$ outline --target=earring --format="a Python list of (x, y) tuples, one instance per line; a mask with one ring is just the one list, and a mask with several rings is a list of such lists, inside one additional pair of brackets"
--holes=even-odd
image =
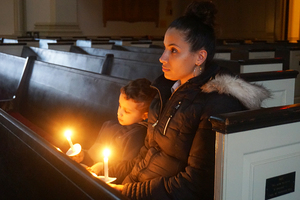
[[(201, 74), (202, 73), (202, 69), (201, 65), (197, 63), (195, 67), (194, 66), (193, 77), (195, 77)], [(199, 69), (199, 71), (198, 75), (196, 75), (196, 69)]]

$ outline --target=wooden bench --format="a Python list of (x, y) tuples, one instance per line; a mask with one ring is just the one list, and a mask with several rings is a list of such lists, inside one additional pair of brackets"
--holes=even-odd
[(133, 80), (139, 78), (146, 78), (152, 81), (160, 75), (162, 74), (162, 69), (160, 63), (149, 63), (122, 59), (116, 58), (111, 54), (106, 54), (106, 57), (102, 56), (86, 55), (87, 54), (68, 52), (58, 51), (47, 49), (37, 48), (24, 46), (22, 53), (22, 57), (32, 56), (36, 56), (37, 60), (47, 62), (79, 69), (111, 76)]
[(212, 116), (210, 119), (213, 128), (216, 132), (215, 190), (215, 200), (234, 199), (242, 199), (246, 200), (255, 199), (279, 199), (298, 200), (300, 195), (300, 178), (298, 175), (300, 172), (300, 104), (294, 104), (285, 106), (261, 109), (257, 110), (223, 114), (216, 116)]
[(129, 46), (125, 46), (115, 45), (111, 48), (117, 50), (122, 50), (134, 52), (140, 52), (153, 54), (157, 54), (162, 55), (163, 51), (164, 53), (164, 49), (163, 47), (161, 48), (151, 48), (141, 47)]
[(0, 66), (0, 102), (4, 102), (16, 98), (17, 92), (18, 89), (21, 82), (22, 77), (27, 64), (27, 59), (12, 55), (3, 53), (0, 53), (0, 61), (1, 59)]
[(231, 60), (231, 54), (232, 50), (230, 49), (216, 49), (216, 50), (215, 54), (214, 59), (229, 60)]
[(111, 54), (107, 54), (107, 58), (104, 66), (103, 67), (102, 73), (111, 76), (123, 78), (133, 80), (139, 78), (146, 78), (151, 81), (153, 81), (159, 76), (163, 73), (161, 64), (150, 63), (138, 61), (131, 60), (127, 60), (116, 58)]
[(21, 56), (22, 52), (23, 46), (28, 45), (25, 43), (0, 43), (0, 52), (9, 54), (17, 56)]
[(158, 54), (153, 54), (138, 52), (134, 52), (118, 50), (106, 49), (93, 48), (89, 47), (83, 47), (73, 46), (70, 48), (70, 52), (80, 53), (84, 52), (90, 55), (101, 56), (106, 56), (106, 54), (113, 54), (114, 56), (114, 58), (118, 58), (122, 59), (139, 61), (144, 62), (148, 62), (153, 63), (160, 64), (159, 59), (162, 56)]
[(32, 56), (36, 56), (36, 59), (45, 62), (47, 62), (55, 64), (89, 71), (97, 73), (102, 73), (103, 66), (106, 58), (104, 55), (103, 57), (97, 56), (87, 55), (71, 53), (72, 52), (59, 51), (50, 49), (46, 49), (33, 47), (24, 46), (21, 56), (23, 57)]
[(294, 104), (295, 94), (295, 81), (299, 72), (294, 70), (284, 70), (284, 71), (262, 72), (252, 73), (248, 73), (240, 74), (240, 77), (250, 82), (260, 85), (262, 85), (270, 91), (272, 95), (272, 97), (263, 101), (262, 103), (262, 107), (273, 107)]
[(271, 59), (258, 59), (238, 60), (228, 60), (214, 59), (217, 64), (223, 67), (225, 67), (231, 70), (232, 72), (237, 73), (250, 73), (257, 72), (276, 71), (287, 70), (289, 69), (284, 69), (283, 64), (283, 59), (279, 58), (275, 58)]
[(125, 197), (102, 181), (92, 175), (80, 165), (69, 158), (63, 153), (59, 151), (51, 144), (38, 135), (2, 110), (0, 108), (0, 161), (0, 184), (1, 190), (0, 195), (0, 199), (79, 199), (83, 200), (88, 199), (126, 199)]
[(15, 99), (9, 102), (10, 104), (6, 111), (26, 125), (34, 128), (37, 132), (51, 143), (65, 151), (69, 148), (63, 135), (64, 130), (69, 128), (73, 130), (74, 134), (74, 142), (79, 143), (85, 148), (89, 147), (95, 139), (103, 122), (111, 119), (115, 119), (118, 107), (118, 100), (121, 87), (127, 84), (129, 80), (122, 79), (80, 70), (43, 62), (34, 60), (29, 58), (30, 61), (25, 71)]

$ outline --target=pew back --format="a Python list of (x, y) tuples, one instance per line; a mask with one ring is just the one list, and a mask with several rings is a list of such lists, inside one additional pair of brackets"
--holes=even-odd
[(237, 73), (249, 73), (258, 72), (277, 71), (284, 70), (283, 65), (283, 60), (278, 58), (279, 59), (261, 59), (241, 60), (229, 60), (215, 59), (215, 61), (219, 66), (227, 68), (231, 70), (232, 72)]
[(2, 43), (4, 44), (0, 44), (0, 52), (9, 54), (17, 56), (21, 56), (22, 50), (24, 45), (26, 45), (26, 43)]
[(0, 184), (1, 190), (0, 195), (0, 199), (89, 199), (125, 199), (121, 194), (100, 180), (94, 177), (80, 165), (76, 163), (60, 152), (52, 145), (32, 131), (0, 109), (0, 168)]
[(149, 48), (143, 47), (127, 46), (123, 46), (115, 45), (111, 48), (117, 50), (122, 50), (134, 52), (140, 52), (153, 54), (157, 54), (162, 55), (162, 54), (164, 50), (164, 48), (163, 47), (159, 48)]
[(80, 70), (37, 61), (32, 61), (32, 66), (27, 68), (25, 80), (18, 92), (18, 94), (10, 113), (18, 113), (17, 117), (21, 115), (20, 119), (25, 118), (47, 133), (54, 141), (50, 142), (64, 150), (68, 149), (68, 146), (63, 135), (64, 129), (72, 129), (74, 133), (74, 141), (80, 143), (85, 149), (92, 145), (98, 133), (103, 122), (116, 118), (120, 88), (128, 83), (128, 80), (112, 77)]
[(146, 78), (151, 81), (153, 81), (159, 76), (162, 74), (162, 69), (161, 64), (150, 63), (137, 61), (120, 59), (118, 58), (114, 58), (112, 55), (111, 57), (107, 57), (106, 63), (103, 67), (102, 73), (111, 76), (123, 78), (133, 80), (139, 78)]
[(240, 74), (240, 77), (248, 81), (259, 85), (263, 85), (264, 87), (270, 91), (272, 96), (262, 102), (262, 107), (271, 107), (287, 105), (294, 104), (294, 100), (295, 94), (294, 96), (295, 80), (299, 72), (294, 70), (285, 70), (283, 71), (264, 72), (256, 73), (250, 73)]
[(106, 56), (106, 54), (113, 54), (115, 58), (116, 58), (139, 61), (144, 62), (148, 62), (153, 63), (160, 64), (159, 59), (161, 55), (159, 54), (153, 54), (138, 52), (123, 51), (119, 50), (103, 49), (96, 48), (84, 47), (73, 46), (70, 48), (70, 52), (72, 52), (79, 53), (83, 51), (90, 55), (101, 56)]
[(1, 59), (0, 66), (0, 101), (2, 101), (15, 98), (17, 90), (21, 81), (25, 67), (26, 67), (27, 60), (24, 58), (3, 53), (0, 53), (0, 61)]
[(213, 129), (217, 131), (216, 138), (215, 191), (215, 200), (224, 200), (241, 199), (245, 200), (260, 199), (266, 199), (295, 200), (299, 199), (300, 191), (296, 188), (300, 188), (300, 177), (296, 174), (300, 174), (300, 137), (299, 133), (300, 125), (300, 104), (293, 104), (293, 105), (233, 113), (230, 113), (211, 117)]
[(71, 53), (72, 52), (59, 51), (48, 49), (24, 46), (23, 49), (22, 53), (22, 57), (32, 56), (36, 56), (37, 60), (65, 66), (80, 69), (98, 73), (102, 73), (102, 69), (105, 59), (105, 57), (96, 56), (79, 54)]

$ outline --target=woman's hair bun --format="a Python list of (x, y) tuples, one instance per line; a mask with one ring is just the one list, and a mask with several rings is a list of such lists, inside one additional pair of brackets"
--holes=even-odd
[(196, 2), (198, 1), (193, 1), (192, 3), (187, 6), (189, 7), (187, 7), (184, 15), (187, 16), (194, 16), (198, 18), (201, 22), (207, 25), (214, 27), (215, 23), (215, 16), (217, 12), (217, 10), (214, 4), (210, 1), (204, 1)]

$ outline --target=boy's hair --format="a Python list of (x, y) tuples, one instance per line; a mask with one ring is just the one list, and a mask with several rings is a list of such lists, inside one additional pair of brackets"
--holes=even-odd
[(156, 89), (150, 87), (151, 83), (149, 80), (145, 78), (140, 78), (142, 79), (138, 79), (131, 81), (125, 86), (121, 88), (120, 92), (125, 95), (127, 100), (132, 99), (134, 102), (139, 103), (143, 103), (143, 106), (138, 109), (144, 112), (147, 112), (149, 108), (151, 102), (156, 94)]

